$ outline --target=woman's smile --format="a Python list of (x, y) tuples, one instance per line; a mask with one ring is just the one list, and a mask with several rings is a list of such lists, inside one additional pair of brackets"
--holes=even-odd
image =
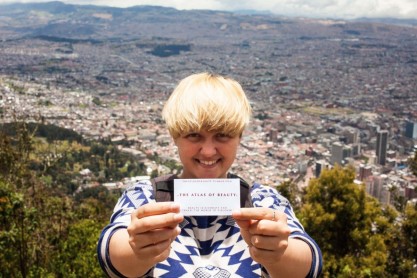
[(202, 160), (196, 159), (197, 162), (205, 166), (212, 166), (216, 164), (216, 163), (220, 161), (220, 159), (216, 160)]
[(217, 132), (209, 132), (205, 130), (195, 132), (191, 132), (183, 135), (175, 139), (175, 142), (178, 148), (180, 158), (183, 165), (183, 172), (180, 178), (225, 178), (229, 169), (235, 158), (237, 149), (240, 142), (240, 136), (228, 136), (223, 133)]

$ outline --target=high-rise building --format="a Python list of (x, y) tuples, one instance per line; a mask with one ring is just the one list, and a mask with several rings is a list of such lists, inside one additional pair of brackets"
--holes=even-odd
[(352, 150), (352, 156), (355, 157), (359, 156), (361, 153), (361, 147), (360, 143), (356, 144), (352, 144), (351, 146)]
[(307, 172), (308, 164), (308, 160), (304, 159), (299, 159), (297, 162), (297, 169), (299, 172), (300, 173), (305, 174)]
[(383, 174), (384, 175), (374, 176), (373, 179), (373, 189), (371, 193), (370, 191), (370, 194), (380, 200), (383, 191), (383, 187), (386, 185), (387, 175)]
[(327, 169), (328, 168), (328, 164), (323, 160), (318, 160), (320, 161), (316, 161), (315, 174), (316, 177), (319, 177), (323, 169)]
[(340, 142), (335, 142), (332, 144), (331, 157), (330, 161), (331, 165), (335, 165), (336, 163), (340, 165), (342, 165), (343, 157), (344, 159), (344, 154), (343, 149), (344, 151), (344, 145)]
[(350, 157), (356, 157), (360, 155), (361, 153), (360, 135), (360, 131), (356, 128), (349, 127), (344, 130), (343, 135), (346, 139), (346, 143), (351, 149), (351, 153), (347, 156)]
[(347, 160), (347, 158), (349, 158), (353, 156), (353, 150), (351, 145), (346, 145), (341, 142), (337, 141), (332, 144), (332, 147), (330, 161), (331, 165), (335, 165), (336, 163), (340, 165), (342, 165), (346, 164)]
[(348, 145), (344, 145), (346, 146), (343, 146), (343, 160), (344, 160), (349, 157), (353, 157), (352, 156), (353, 151), (351, 146)]
[(372, 170), (371, 166), (367, 165), (361, 164), (359, 168), (359, 180), (364, 181), (364, 180), (372, 175)]
[(385, 165), (386, 161), (387, 150), (388, 144), (388, 131), (386, 130), (381, 130), (377, 132), (376, 152), (377, 159), (377, 163), (381, 165)]
[(406, 120), (405, 127), (405, 136), (408, 137), (406, 138), (417, 139), (417, 122), (407, 121)]
[(345, 130), (343, 134), (346, 139), (346, 143), (349, 144), (358, 144), (360, 141), (360, 133), (358, 129), (354, 128), (349, 128)]

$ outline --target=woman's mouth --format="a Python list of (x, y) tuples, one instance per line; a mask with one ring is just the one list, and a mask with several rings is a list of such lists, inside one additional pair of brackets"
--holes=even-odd
[(198, 160), (197, 158), (197, 161), (201, 164), (205, 166), (211, 166), (217, 163), (219, 161), (217, 160)]

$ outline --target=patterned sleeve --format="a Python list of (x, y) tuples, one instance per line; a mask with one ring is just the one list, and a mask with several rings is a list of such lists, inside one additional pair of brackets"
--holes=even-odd
[(123, 229), (127, 228), (131, 220), (131, 213), (138, 207), (150, 202), (154, 202), (152, 184), (148, 181), (142, 181), (134, 185), (127, 187), (118, 201), (115, 207), (109, 223), (103, 230), (100, 235), (97, 248), (99, 263), (104, 272), (110, 277), (125, 277), (115, 269), (110, 260), (109, 251), (109, 244), (111, 236), (119, 229)]
[(277, 190), (271, 187), (267, 186), (263, 186), (255, 183), (251, 189), (251, 194), (254, 207), (269, 207), (283, 212), (287, 215), (287, 219), (288, 225), (291, 231), (290, 237), (297, 238), (306, 242), (309, 246), (312, 252), (312, 263), (309, 274), (308, 273), (307, 277), (317, 277), (320, 275), (322, 268), (322, 256), (321, 251), (319, 247), (315, 241), (306, 233), (303, 227), (295, 215), (291, 205), (287, 199), (277, 192)]

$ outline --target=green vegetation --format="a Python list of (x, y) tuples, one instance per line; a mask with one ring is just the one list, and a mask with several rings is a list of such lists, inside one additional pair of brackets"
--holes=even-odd
[(162, 57), (166, 57), (178, 55), (182, 52), (187, 52), (191, 50), (191, 45), (187, 44), (169, 44), (165, 45), (156, 45), (149, 53), (155, 56)]
[(101, 98), (95, 97), (94, 96), (92, 101), (95, 105), (100, 106), (102, 105), (102, 103), (100, 99)]
[[(22, 123), (16, 123), (12, 125), (3, 125), (0, 131), (0, 263), (0, 277), (104, 277), (97, 261), (96, 246), (101, 229), (106, 225), (116, 202), (121, 193), (118, 191), (111, 192), (103, 187), (88, 187), (96, 181), (102, 180), (119, 180), (124, 176), (144, 174), (144, 165), (136, 162), (134, 158), (118, 151), (116, 147), (106, 142), (84, 142), (80, 136), (72, 131), (61, 129), (55, 126), (29, 125)], [(80, 176), (79, 171), (87, 168), (93, 172), (89, 177)], [(60, 140), (65, 134), (69, 140)], [(86, 188), (83, 190), (75, 190), (81, 186)]]
[(270, 119), (270, 116), (265, 112), (261, 112), (254, 116), (254, 118), (261, 120)]
[(322, 249), (324, 262), (323, 277), (417, 277), (415, 253), (416, 235), (416, 207), (409, 205), (405, 217), (402, 221), (399, 212), (390, 206), (384, 207), (375, 199), (366, 194), (364, 186), (354, 183), (355, 171), (352, 167), (342, 168), (338, 166), (330, 170), (324, 170), (319, 178), (311, 180), (303, 198), (303, 204), (298, 213), (301, 221), (308, 232), (317, 242)]
[(291, 204), (294, 210), (297, 211), (300, 207), (300, 203), (297, 199), (297, 198), (300, 194), (296, 184), (291, 180), (288, 180), (283, 182), (275, 188), (281, 193), (279, 194), (281, 194), (286, 197)]

